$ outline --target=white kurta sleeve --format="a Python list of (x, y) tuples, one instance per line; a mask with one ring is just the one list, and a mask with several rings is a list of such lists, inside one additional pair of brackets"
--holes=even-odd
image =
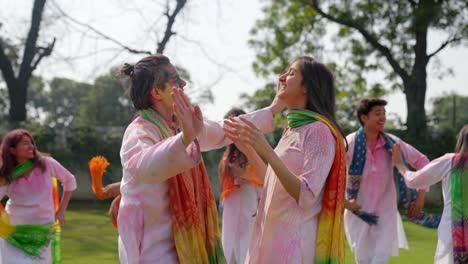
[(164, 139), (159, 135), (155, 134), (151, 129), (140, 124), (129, 128), (123, 140), (121, 152), (122, 162), (125, 170), (129, 171), (133, 175), (144, 181), (151, 182), (162, 182), (173, 176), (174, 176), (199, 164), (201, 160), (201, 155), (198, 141), (194, 141), (186, 147), (184, 146), (181, 133)]
[[(224, 126), (223, 121), (214, 121), (204, 120), (204, 128), (201, 134), (198, 138), (200, 145), (201, 151), (207, 151), (220, 148), (233, 142), (226, 138), (223, 129)], [(248, 120), (257, 126), (257, 127), (263, 134), (271, 132), (273, 130), (274, 126), (273, 116), (269, 108), (265, 108), (241, 116)]]
[(445, 155), (436, 159), (432, 161), (423, 168), (417, 171), (412, 172), (408, 171), (404, 174), (405, 181), (408, 187), (418, 189), (425, 188), (436, 183), (441, 180), (450, 173), (452, 159), (454, 154), (445, 154)]
[(64, 191), (74, 191), (77, 187), (76, 180), (73, 174), (72, 174), (57, 161), (51, 157), (47, 157), (46, 159), (47, 165), (51, 171), (52, 172), (52, 176), (55, 176), (60, 182), (62, 186)]

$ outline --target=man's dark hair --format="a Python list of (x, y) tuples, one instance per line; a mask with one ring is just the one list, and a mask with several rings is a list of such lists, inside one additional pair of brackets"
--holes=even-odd
[(382, 99), (376, 98), (363, 98), (359, 103), (357, 107), (357, 111), (356, 112), (358, 121), (359, 121), (362, 126), (364, 125), (360, 117), (363, 115), (368, 115), (372, 108), (376, 106), (385, 106), (387, 105), (387, 101)]

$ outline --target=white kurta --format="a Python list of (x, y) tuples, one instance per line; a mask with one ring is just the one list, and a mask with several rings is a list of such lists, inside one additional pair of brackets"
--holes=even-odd
[[(5, 209), (9, 216), (12, 223), (16, 225), (21, 224), (49, 224), (55, 222), (55, 214), (52, 190), (52, 176), (57, 177), (65, 191), (72, 191), (76, 189), (76, 181), (74, 176), (54, 159), (50, 157), (43, 158), (45, 166), (44, 171), (36, 167), (29, 174), (14, 181), (8, 185), (0, 187), (0, 198), (3, 198), (6, 194), (9, 198)], [(28, 256), (20, 250), (6, 242), (2, 238), (0, 248), (2, 263), (7, 264), (11, 263), (20, 264), (47, 264), (51, 263), (51, 249), (50, 245), (42, 251), (40, 259), (34, 259)]]
[(444, 203), (444, 207), (440, 223), (438, 229), (438, 239), (437, 246), (434, 258), (434, 264), (453, 264), (453, 246), (451, 230), (451, 188), (450, 181), (452, 165), (452, 160), (455, 154), (453, 153), (449, 153), (431, 162), (422, 169), (413, 173), (409, 171), (404, 175), (407, 186), (411, 188), (425, 188), (440, 181), (442, 182), (442, 187)]
[(336, 148), (336, 140), (330, 130), (324, 123), (319, 121), (294, 128), (287, 128), (283, 134), (275, 149), (276, 153), (285, 165), (301, 182), (299, 197), (297, 201), (286, 191), (271, 166), (267, 167), (263, 190), (245, 263), (254, 264), (282, 264), (286, 263), (299, 264), (313, 263), (315, 256), (317, 230), (324, 192), (324, 187), (334, 160)]
[(258, 202), (256, 189), (260, 189), (245, 181), (240, 184), (239, 188), (230, 193), (223, 202), (222, 229), (222, 243), (225, 256), (228, 264), (239, 264), (244, 263), (252, 233)]
[[(158, 263), (163, 263), (167, 264), (178, 263), (177, 253), (175, 247), (172, 229), (172, 222), (169, 205), (169, 199), (167, 179), (193, 167), (201, 161), (200, 149), (205, 151), (221, 147), (230, 143), (224, 136), (221, 122), (205, 121), (203, 130), (199, 138), (199, 146), (193, 142), (186, 148), (182, 145), (182, 133), (164, 139), (156, 126), (143, 118), (137, 117), (128, 127), (124, 135), (120, 153), (123, 170), (123, 177), (121, 183), (121, 203), (118, 218), (119, 240), (119, 256), (121, 263), (149, 264)], [(245, 117), (257, 124), (264, 133), (273, 130), (272, 114), (270, 110), (264, 109), (246, 115)]]
[[(399, 248), (408, 248), (407, 241), (403, 228), (402, 221), (397, 209), (397, 196), (393, 173), (393, 166), (392, 157), (385, 148), (385, 141), (380, 135), (374, 150), (371, 150), (367, 144), (365, 164), (361, 180), (359, 192), (356, 200), (363, 211), (377, 214), (379, 217), (377, 225), (370, 225), (366, 223), (349, 211), (345, 210), (344, 220), (345, 228), (345, 232), (349, 245), (355, 256), (356, 262), (360, 264), (375, 263), (387, 263), (390, 256), (397, 256)], [(405, 156), (408, 163), (413, 167), (419, 169), (428, 163), (426, 156), (422, 154), (414, 148), (397, 137), (390, 135), (401, 147), (402, 152)], [(351, 163), (354, 151), (355, 141), (355, 132), (347, 136), (349, 147), (347, 154), (347, 159), (348, 169)]]

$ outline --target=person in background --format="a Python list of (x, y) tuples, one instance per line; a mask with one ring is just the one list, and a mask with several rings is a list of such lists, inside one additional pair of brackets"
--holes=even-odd
[[(58, 162), (51, 157), (40, 154), (32, 136), (26, 129), (15, 129), (5, 134), (2, 141), (1, 150), (0, 191), (0, 200), (6, 195), (8, 199), (5, 209), (12, 225), (52, 225), (57, 219), (61, 225), (65, 224), (65, 213), (73, 191), (76, 189), (76, 181), (74, 176)], [(3, 263), (30, 264), (51, 264), (53, 259), (51, 243), (45, 246), (44, 250), (40, 250), (40, 255), (33, 258), (18, 248), (13, 246), (3, 239), (0, 244), (0, 256)], [(63, 194), (59, 204), (53, 204), (58, 202), (58, 198), (54, 199), (54, 191), (57, 192), (57, 186), (53, 182), (55, 177), (61, 182), (63, 189)]]
[[(393, 144), (399, 144), (408, 164), (417, 169), (424, 167), (429, 161), (426, 156), (394, 135), (384, 132), (384, 126), (386, 121), (385, 100), (374, 98), (365, 98), (360, 101), (357, 108), (357, 117), (361, 127), (355, 132), (347, 136), (349, 147), (347, 154), (348, 171), (347, 186), (347, 198), (345, 214), (345, 231), (348, 242), (358, 264), (367, 264), (388, 263), (390, 256), (398, 256), (399, 247), (408, 249), (408, 245), (404, 231), (402, 221), (397, 206), (397, 190), (395, 186), (394, 168), (391, 149)], [(408, 213), (408, 217), (414, 221), (421, 223), (431, 224), (434, 219), (422, 212), (426, 190), (420, 190), (411, 195), (413, 199), (407, 199), (409, 189), (405, 188), (403, 177), (397, 176), (400, 198)]]
[(441, 221), (438, 228), (438, 241), (434, 259), (434, 264), (457, 264), (468, 263), (468, 155), (468, 125), (466, 125), (460, 130), (455, 149), (455, 153), (448, 153), (432, 161), (420, 170), (414, 171), (408, 170), (401, 157), (401, 147), (397, 144), (393, 146), (393, 160), (395, 165), (403, 176), (408, 187), (418, 189), (426, 188), (440, 181), (442, 182), (442, 187), (444, 203), (444, 207)]
[[(222, 243), (225, 256), (228, 264), (236, 264), (244, 263), (248, 245), (250, 241), (258, 203), (257, 190), (263, 186), (263, 180), (266, 170), (266, 165), (253, 148), (239, 142), (237, 142), (227, 146), (219, 164), (219, 173), (221, 185), (221, 198), (223, 206), (222, 219)], [(242, 110), (238, 108), (232, 108), (225, 116), (225, 118), (236, 117), (246, 113)]]

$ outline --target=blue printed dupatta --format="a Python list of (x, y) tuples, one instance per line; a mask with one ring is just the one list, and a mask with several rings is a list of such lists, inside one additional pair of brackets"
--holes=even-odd
[[(352, 161), (348, 171), (347, 188), (347, 199), (349, 200), (357, 198), (359, 191), (361, 179), (365, 164), (366, 156), (366, 141), (363, 128), (361, 126), (355, 134), (355, 143)], [(399, 196), (405, 210), (408, 210), (410, 204), (416, 200), (418, 193), (416, 190), (407, 188), (403, 177), (395, 167), (394, 169), (394, 175), (398, 185), (398, 190)], [(428, 227), (437, 228), (442, 216), (434, 214), (429, 214), (423, 211), (420, 215), (414, 218), (408, 219), (413, 222)], [(359, 211), (354, 213), (364, 221), (370, 225), (374, 225), (378, 224), (378, 215), (371, 212)], [(393, 146), (396, 141), (386, 134), (384, 133), (380, 133), (385, 142), (385, 148), (391, 155)], [(405, 166), (409, 168), (408, 164), (403, 154), (402, 155), (402, 159)]]

